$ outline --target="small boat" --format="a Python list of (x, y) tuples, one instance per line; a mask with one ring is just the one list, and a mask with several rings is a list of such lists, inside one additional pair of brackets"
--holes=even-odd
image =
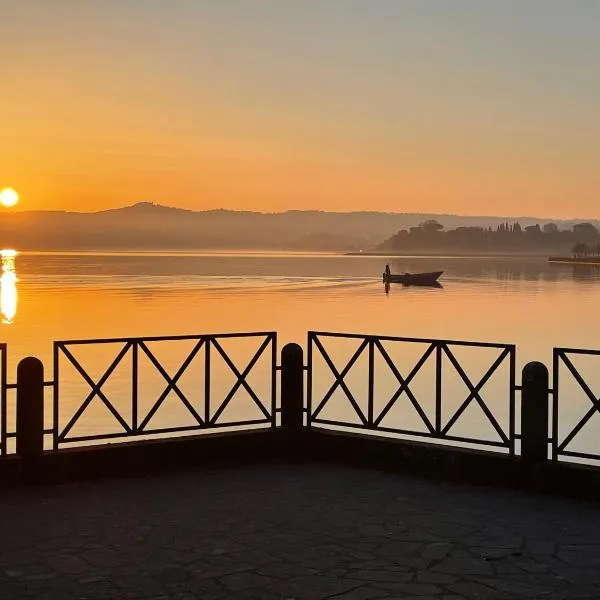
[(387, 270), (383, 274), (383, 283), (397, 283), (405, 285), (410, 285), (433, 286), (439, 285), (437, 281), (444, 271), (421, 273), (415, 273), (393, 274)]

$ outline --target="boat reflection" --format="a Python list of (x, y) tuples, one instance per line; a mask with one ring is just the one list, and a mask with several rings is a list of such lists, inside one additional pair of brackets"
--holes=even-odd
[[(432, 283), (425, 283), (401, 284), (397, 284), (402, 288), (412, 288), (410, 287), (437, 289), (443, 289), (444, 286), (438, 282), (434, 282)], [(387, 279), (384, 283), (384, 290), (386, 294), (389, 294), (391, 286), (390, 282)]]
[(15, 260), (18, 253), (14, 250), (2, 250), (0, 252), (2, 273), (0, 277), (0, 313), (3, 324), (10, 324), (13, 322), (17, 312), (18, 297), (17, 284), (17, 278), (15, 264)]

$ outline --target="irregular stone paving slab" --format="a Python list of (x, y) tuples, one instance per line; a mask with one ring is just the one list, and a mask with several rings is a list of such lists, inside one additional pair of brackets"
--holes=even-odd
[(14, 600), (320, 600), (374, 600), (395, 598), (429, 600), (507, 600), (600, 598), (600, 505), (514, 491), (429, 481), (374, 471), (322, 465), (256, 466), (255, 467), (159, 476), (145, 479), (112, 480), (16, 490), (0, 494), (0, 598)]

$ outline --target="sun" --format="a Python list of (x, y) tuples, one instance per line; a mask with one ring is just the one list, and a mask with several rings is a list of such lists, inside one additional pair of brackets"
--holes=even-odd
[(14, 207), (19, 201), (19, 195), (14, 189), (10, 188), (5, 188), (0, 191), (0, 205), (7, 207)]

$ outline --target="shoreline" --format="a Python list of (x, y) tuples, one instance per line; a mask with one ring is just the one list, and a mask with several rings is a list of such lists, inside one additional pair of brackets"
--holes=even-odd
[(462, 252), (434, 251), (428, 252), (422, 251), (398, 253), (378, 251), (354, 251), (344, 253), (344, 256), (357, 256), (378, 257), (401, 258), (525, 258), (532, 259), (547, 260), (547, 254), (529, 253), (520, 253), (498, 252), (497, 253), (485, 252), (478, 253), (474, 252)]
[(548, 262), (552, 263), (567, 264), (594, 265), (600, 266), (600, 256), (582, 257), (564, 257), (554, 256), (548, 258)]

